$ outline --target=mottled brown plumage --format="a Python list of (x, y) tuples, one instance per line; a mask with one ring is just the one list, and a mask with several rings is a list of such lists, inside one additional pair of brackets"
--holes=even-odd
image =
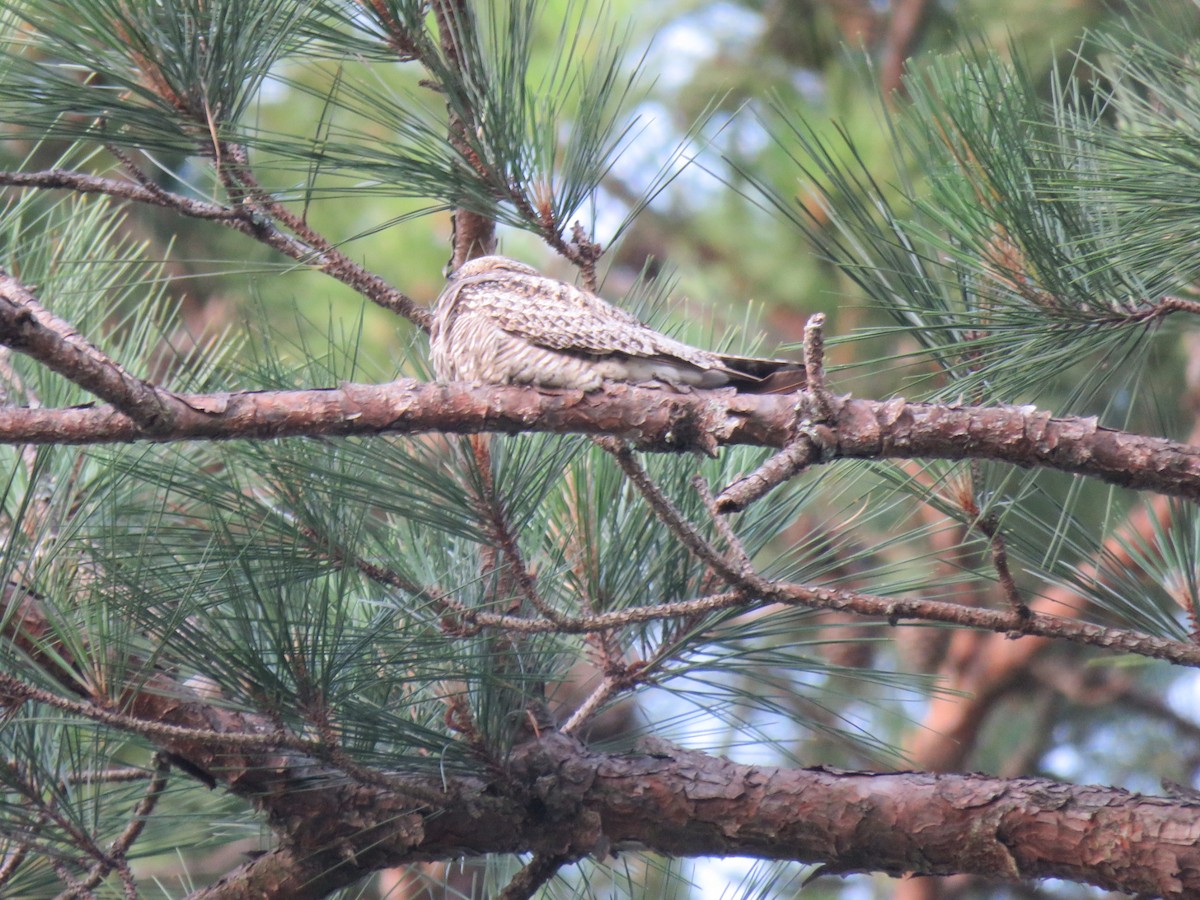
[(718, 354), (684, 344), (649, 328), (630, 314), (573, 285), (541, 275), (532, 267), (498, 255), (470, 260), (456, 271), (440, 294), (434, 311), (431, 338), (432, 365), (439, 380), (499, 384), (523, 384), (588, 391), (599, 389), (605, 381), (668, 385), (673, 388), (734, 386), (744, 390), (793, 390), (803, 386), (803, 368), (792, 362)]

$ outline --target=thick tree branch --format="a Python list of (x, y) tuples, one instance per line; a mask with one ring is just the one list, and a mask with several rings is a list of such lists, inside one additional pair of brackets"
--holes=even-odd
[[(795, 395), (744, 395), (727, 389), (679, 394), (617, 384), (597, 392), (545, 391), (518, 386), (477, 388), (464, 384), (435, 384), (403, 379), (384, 385), (345, 384), (341, 388), (177, 396), (192, 410), (168, 432), (150, 435), (114, 408), (30, 409), (0, 406), (0, 443), (94, 444), (135, 441), (422, 433), (540, 432), (606, 434), (630, 440), (637, 449), (660, 452), (683, 451), (724, 444), (783, 446), (789, 438), (794, 416)], [(1032, 407), (965, 407), (894, 400), (879, 401), (847, 399), (830, 425), (832, 439), (823, 463), (841, 459), (984, 459), (1093, 477), (1111, 484), (1194, 500), (1200, 499), (1200, 447), (1106, 428), (1089, 418), (1058, 418)]]
[(190, 893), (187, 900), (320, 900), (370, 874), (371, 870), (361, 867), (356, 860), (343, 857), (333, 848), (309, 851), (303, 848), (287, 845), (273, 850), (246, 863), (224, 875), (218, 882)]
[[(637, 754), (595, 754), (567, 736), (551, 733), (514, 749), (501, 769), (483, 769), (476, 775), (373, 769), (325, 755), (317, 742), (286, 737), (269, 717), (199, 702), (161, 673), (131, 688), (119, 711), (103, 712), (108, 726), (144, 735), (166, 752), (262, 809), (281, 840), (281, 848), (248, 864), (197, 896), (317, 898), (383, 867), (489, 853), (531, 853), (558, 860), (637, 846), (672, 855), (741, 855), (822, 863), (824, 872), (977, 873), (1014, 880), (1055, 876), (1135, 893), (1184, 898), (1200, 892), (1200, 804), (1190, 798), (1147, 798), (1114, 789), (1066, 785), (1038, 779), (1002, 780), (983, 776), (847, 773), (820, 768), (791, 770), (746, 766), (658, 742)], [(7, 683), (9, 697), (89, 713), (79, 703)], [(24, 596), (10, 625), (18, 635), (39, 633), (31, 598)], [(47, 672), (60, 672), (64, 686), (77, 691), (70, 660), (59, 653)], [(778, 598), (811, 596), (807, 588), (778, 586)], [(828, 591), (829, 602), (862, 600), (861, 596)], [(877, 611), (904, 614), (909, 607), (895, 602)]]
[[(817, 769), (785, 770), (739, 766), (726, 760), (666, 747), (647, 757), (627, 757), (600, 762), (587, 796), (603, 798), (603, 834), (616, 843), (633, 838), (666, 853), (693, 853), (696, 840), (704, 843), (703, 855), (742, 855), (824, 862), (823, 871), (839, 874), (860, 871), (937, 874), (973, 872), (1012, 880), (1060, 876), (1129, 892), (1181, 897), (1200, 889), (1200, 872), (1194, 860), (1200, 852), (1200, 825), (1193, 809), (1174, 808), (1172, 799), (1143, 797), (1107, 788), (1070, 786), (1038, 779), (999, 780), (980, 775), (870, 774)], [(1150, 839), (1140, 846), (1123, 843), (1132, 834)]]
[[(637, 845), (672, 855), (741, 855), (822, 863), (828, 873), (861, 871), (1000, 874), (1009, 879), (1060, 877), (1124, 891), (1183, 898), (1200, 892), (1200, 805), (1188, 798), (1147, 798), (1114, 789), (1066, 785), (1040, 779), (1002, 780), (977, 775), (877, 774), (745, 766), (657, 742), (635, 755), (595, 754), (568, 737), (552, 733), (515, 749), (503, 770), (485, 778), (380, 772), (370, 783), (306, 754), (242, 741), (276, 730), (266, 717), (186, 701), (184, 689), (157, 678), (128, 699), (128, 715), (153, 724), (156, 743), (263, 809), (284, 842), (280, 849), (248, 864), (198, 897), (318, 897), (387, 865), (488, 853), (538, 853), (555, 859)], [(437, 792), (445, 801), (432, 807), (415, 804), (409, 792), (391, 789), (389, 781), (408, 781), (412, 793)]]
[(98, 397), (109, 402), (149, 434), (169, 433), (180, 416), (192, 411), (171, 393), (133, 375), (87, 340), (68, 323), (43, 308), (26, 287), (10, 275), (0, 272), (0, 343), (29, 356)]
[[(657, 742), (640, 754), (595, 754), (566, 736), (551, 734), (514, 750), (499, 791), (483, 780), (459, 777), (449, 785), (460, 799), (430, 816), (413, 810), (408, 799), (334, 777), (322, 778), (318, 769), (299, 760), (227, 758), (214, 768), (234, 792), (252, 794), (290, 838), (284, 848), (253, 862), (197, 897), (318, 897), (383, 865), (478, 854), (534, 852), (556, 858), (637, 846), (679, 856), (739, 855), (823, 863), (823, 872), (976, 873), (1013, 880), (1058, 877), (1123, 891), (1175, 898), (1194, 896), (1200, 889), (1200, 803), (1185, 799), (1140, 796), (1116, 789), (1062, 784), (1042, 779), (1003, 780), (980, 775), (878, 774), (746, 766)], [(293, 870), (318, 878), (314, 885), (295, 884)]]

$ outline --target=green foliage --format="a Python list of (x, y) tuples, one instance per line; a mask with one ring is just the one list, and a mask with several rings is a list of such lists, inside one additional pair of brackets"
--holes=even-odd
[[(449, 696), (462, 696), (491, 753), (502, 758), (543, 682), (551, 695), (586, 649), (582, 637), (545, 635), (498, 643), (494, 635), (447, 633), (436, 590), (468, 608), (502, 611), (508, 601), (480, 561), (495, 544), (492, 515), (480, 500), (490, 483), (545, 602), (568, 616), (692, 598), (711, 591), (708, 571), (662, 528), (607, 455), (580, 438), (528, 436), (493, 440), (487, 479), (464, 441), (437, 439), (324, 440), (83, 450), (45, 448), (31, 462), (17, 449), (6, 450), (6, 564), (42, 596), (51, 629), (44, 647), (73, 663), (81, 686), (105, 685), (118, 705), (127, 687), (163, 670), (211, 695), (224, 707), (264, 716), (304, 735), (333, 713), (344, 750), (362, 764), (430, 776), (479, 771), (478, 748), (448, 727), (445, 704)], [(694, 706), (673, 724), (681, 737), (717, 714), (782, 746), (796, 735), (753, 722), (795, 713), (784, 701), (799, 691), (815, 703), (850, 678), (877, 681), (886, 692), (908, 683), (894, 676), (834, 668), (821, 658), (816, 624), (801, 610), (754, 619), (723, 612), (693, 618), (683, 629), (665, 622), (633, 626), (614, 633), (619, 651), (647, 660), (649, 682)], [(693, 474), (719, 487), (761, 459), (761, 451), (738, 450), (704, 463), (690, 457), (648, 458), (649, 472), (686, 515), (706, 522)], [(232, 377), (253, 384), (290, 384), (299, 377), (348, 378), (360, 368), (354, 353), (313, 352), (297, 373), (288, 370), (269, 339), (255, 341), (256, 363)], [(740, 517), (735, 526), (750, 553), (788, 556), (777, 535), (811, 499), (811, 491), (783, 492)], [(170, 310), (153, 276), (143, 276), (124, 290), (150, 289), (140, 300), (140, 328), (131, 328), (117, 315), (122, 359), (145, 357), (158, 344), (159, 330), (148, 325)], [(48, 748), (103, 729), (50, 715), (35, 706), (0, 730), (5, 740), (20, 742), (33, 730)], [(90, 754), (46, 762), (38, 784), (76, 779), (138, 753), (125, 741), (89, 743)], [(27, 672), (47, 692), (70, 699), (58, 678), (32, 665), (22, 649), (7, 644), (0, 652), (6, 670)], [(97, 292), (54, 292), (57, 311), (104, 334), (107, 324), (87, 318)], [(108, 221), (88, 216), (86, 202), (69, 219), (96, 260)], [(125, 787), (92, 800), (116, 829), (129, 802)], [(51, 286), (55, 258), (13, 247), (13, 254), (46, 266), (28, 277)], [(814, 719), (814, 726), (881, 752), (862, 731)], [(135, 249), (116, 243), (112, 253), (141, 273)], [(770, 667), (782, 678), (767, 691), (755, 674)], [(47, 830), (37, 846), (68, 845), (67, 837)], [(216, 814), (239, 822), (245, 811), (235, 807)], [(182, 804), (194, 788), (178, 787)], [(18, 742), (6, 750), (20, 759)]]
[(1158, 3), (1101, 37), (1098, 66), (1102, 79), (1097, 87), (1096, 111), (1080, 130), (1081, 154), (1091, 177), (1065, 187), (1068, 202), (1082, 205), (1086, 194), (1106, 213), (1104, 240), (1088, 256), (1093, 268), (1099, 271), (1144, 272), (1159, 280), (1162, 292), (1193, 294), (1199, 271), (1193, 250), (1197, 233), (1194, 218), (1186, 213), (1196, 202), (1196, 176), (1200, 163), (1196, 127), (1200, 122), (1200, 99), (1196, 91), (1195, 42), (1198, 28), (1194, 16), (1173, 4)]
[(29, 27), (9, 30), (4, 51), (10, 74), (0, 84), (0, 118), (36, 129), (39, 133), (71, 139), (81, 137), (164, 151), (195, 153), (198, 138), (214, 152), (213, 142), (228, 136), (227, 128), (241, 119), (277, 60), (295, 49), (300, 28), (311, 15), (313, 4), (304, 0), (188, 0), (179, 4), (129, 3), (118, 0), (86, 0), (75, 4), (48, 0), (36, 3), (13, 3), (8, 7)]
[[(748, 170), (741, 173), (784, 220), (799, 228), (895, 324), (861, 332), (851, 339), (887, 346), (884, 356), (867, 349), (854, 364), (871, 375), (892, 369), (908, 376), (896, 384), (903, 395), (980, 403), (1031, 402), (1059, 411), (1096, 411), (1117, 426), (1167, 431), (1178, 414), (1161, 401), (1169, 354), (1162, 345), (1178, 336), (1180, 315), (1169, 315), (1163, 301), (1196, 294), (1195, 240), (1183, 213), (1195, 174), (1188, 143), (1193, 122), (1192, 59), (1194, 16), (1162, 42), (1147, 41), (1146, 33), (1160, 33), (1156, 19), (1149, 16), (1112, 37), (1099, 37), (1106, 80), (1085, 82), (1086, 64), (1054, 76), (1048, 94), (1015, 54), (1008, 62), (976, 44), (929, 61), (907, 84), (912, 102), (880, 114), (894, 145), (897, 183), (882, 183), (848, 132), (833, 140), (777, 104), (769, 121), (776, 140), (808, 182), (820, 186), (820, 200), (795, 203)], [(1151, 537), (1137, 540), (1108, 531), (1124, 522), (1125, 508), (1113, 492), (1083, 490), (1079, 482), (1040, 472), (1019, 473), (994, 465), (932, 462), (919, 467), (876, 467), (885, 482), (964, 526), (962, 553), (980, 564), (963, 579), (988, 578), (986, 528), (1004, 537), (1020, 583), (1034, 591), (1070, 586), (1105, 621), (1181, 640), (1195, 608), (1190, 586), (1190, 523), (1175, 515)], [(920, 350), (892, 351), (901, 339)], [(928, 577), (918, 569), (913, 587)]]
[[(0, 449), (0, 581), (35, 590), (46, 623), (34, 646), (0, 643), (0, 666), (64, 703), (85, 692), (121, 711), (129, 690), (164, 672), (220, 707), (256, 715), (303, 737), (333, 731), (352, 761), (407, 776), (493, 775), (536, 712), (567, 694), (580, 661), (636, 666), (641, 718), (612, 741), (625, 748), (642, 732), (764, 760), (897, 765), (904, 705), (937, 690), (934, 680), (905, 672), (883, 623), (834, 638), (827, 618), (799, 608), (735, 609), (627, 624), (600, 637), (468, 628), (469, 613), (607, 615), (715, 594), (727, 587), (659, 519), (606, 452), (581, 437), (524, 435), (481, 442), (455, 437), (320, 439), (156, 447)], [(866, 146), (863, 108), (837, 133), (801, 114), (793, 70), (772, 59), (776, 99), (769, 114), (728, 125), (730, 134), (774, 137), (760, 153), (731, 141), (726, 181), (754, 195), (721, 222), (733, 234), (698, 251), (798, 273), (797, 227), (882, 316), (853, 336), (854, 365), (898, 393), (952, 402), (1034, 403), (1123, 426), (1170, 431), (1176, 412), (1156, 403), (1180, 328), (1160, 308), (1164, 297), (1195, 295), (1198, 129), (1192, 16), (1173, 29), (1147, 19), (1098, 42), (1097, 75), (1082, 61), (1045, 81), (1023, 61), (974, 44), (927, 61)], [(425, 3), (403, 0), (357, 5), (338, 0), (158, 3), (29, 1), (6, 6), (10, 27), (0, 48), (0, 119), (39, 137), (27, 164), (107, 170), (104, 145), (138, 147), (172, 189), (237, 194), (235, 177), (194, 166), (241, 145), (299, 216), (346, 215), (335, 244), (461, 206), (554, 244), (621, 175), (617, 162), (640, 135), (637, 36), (577, 3), (481, 3), (440, 27)], [(762, 575), (832, 588), (950, 600), (996, 595), (995, 540), (1002, 538), (1025, 597), (1069, 589), (1090, 619), (1181, 641), (1200, 610), (1200, 525), (1191, 507), (1177, 506), (1140, 538), (1119, 532), (1129, 503), (1115, 491), (1085, 491), (1079, 479), (938, 459), (902, 466), (845, 462), (812, 470), (728, 522)], [(15, 195), (0, 214), (0, 261), (54, 310), (134, 373), (176, 390), (314, 386), (424, 371), (424, 347), (412, 341), (382, 361), (366, 352), (367, 317), (298, 313), (289, 331), (262, 305), (243, 348), (223, 337), (181, 358), (174, 285), (114, 202)], [(33, 701), (5, 708), (0, 752), (23, 767), (0, 767), (0, 831), (41, 854), (9, 887), (34, 897), (47, 891), (85, 833), (100, 847), (118, 836), (146, 780), (101, 782), (89, 776), (118, 765), (148, 767), (150, 741)], [(716, 460), (661, 455), (640, 459), (652, 480), (709, 544), (728, 550), (694, 480), (716, 492), (763, 461), (764, 451), (726, 448)], [(211, 845), (243, 837), (258, 821), (250, 807), (173, 776), (165, 822), (137, 846), (146, 855), (202, 833)], [(623, 857), (613, 866), (587, 863), (549, 889), (563, 896), (682, 896), (702, 878), (677, 862)], [(89, 401), (82, 390), (23, 357), (3, 357), (0, 378), (10, 403), (60, 407)], [(640, 280), (622, 302), (670, 332), (716, 347), (737, 342), (661, 312), (673, 278)], [(617, 234), (670, 182), (695, 132), (690, 114), (650, 173), (639, 172)], [(795, 866), (758, 865), (743, 878), (741, 897), (798, 890)], [(298, 122), (266, 110), (272, 89), (316, 114)], [(372, 217), (359, 207), (398, 197), (410, 203)], [(505, 884), (514, 860), (488, 860), (488, 877)], [(866, 652), (867, 665), (839, 662), (845, 650)], [(750, 277), (735, 264), (724, 273), (735, 286)], [(729, 248), (755, 243), (753, 261)], [(796, 228), (767, 223), (765, 207)], [(54, 141), (82, 140), (61, 156)]]
[[(447, 24), (447, 35), (432, 34), (421, 4), (399, 3), (367, 15), (342, 13), (340, 27), (322, 33), (344, 56), (343, 27), (368, 48), (388, 25), (397, 25), (412, 40), (412, 58), (419, 59), (428, 79), (396, 88), (370, 69), (346, 71), (340, 63), (322, 79), (284, 78), (292, 88), (321, 97), (329, 114), (317, 134), (284, 135), (263, 131), (246, 136), (249, 143), (270, 153), (286, 170), (289, 162), (317, 168), (333, 182), (323, 188), (308, 184), (309, 195), (381, 194), (434, 200), (440, 209), (463, 205), (508, 226), (557, 237), (583, 212), (637, 129), (627, 112), (636, 95), (638, 68), (625, 61), (628, 34), (605, 24), (581, 4), (572, 3), (554, 16), (556, 32), (546, 33), (550, 18), (537, 0), (514, 3), (485, 3)], [(665, 167), (651, 193), (670, 171)], [(449, 122), (461, 123), (450, 136)]]

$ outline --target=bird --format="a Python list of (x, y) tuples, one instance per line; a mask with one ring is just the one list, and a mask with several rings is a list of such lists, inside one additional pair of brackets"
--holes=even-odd
[(491, 385), (521, 385), (592, 392), (614, 381), (679, 390), (731, 386), (743, 392), (776, 393), (801, 389), (805, 382), (803, 366), (792, 361), (738, 356), (701, 349), (666, 336), (589, 291), (540, 273), (536, 268), (503, 256), (491, 255), (467, 261), (451, 275), (435, 303), (430, 333), (431, 363), (438, 382), (461, 381)]

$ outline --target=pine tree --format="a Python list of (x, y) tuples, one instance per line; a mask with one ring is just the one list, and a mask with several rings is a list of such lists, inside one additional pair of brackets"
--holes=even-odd
[[(842, 895), (841, 875), (960, 876), (881, 883), (898, 896), (1029, 896), (1040, 879), (1057, 879), (1045, 895), (1079, 897), (1088, 885), (1140, 896), (1200, 895), (1197, 721), (1169, 701), (1200, 663), (1200, 473), (1188, 321), (1199, 309), (1197, 11), (1171, 2), (1089, 33), (1073, 63), (1041, 78), (1024, 58), (970, 42), (915, 63), (873, 120), (892, 158), (864, 149), (858, 133), (800, 113), (782, 88), (771, 105), (735, 111), (720, 96), (654, 165), (623, 169), (643, 139), (646, 82), (632, 33), (592, 4), (466, 0), (179, 0), (16, 0), (3, 6), (0, 83), (5, 199), (0, 215), (0, 575), (0, 894), (16, 897), (353, 897), (383, 871), (402, 897), (428, 887), (482, 897), (713, 896), (714, 857), (750, 857), (736, 889), (743, 896)], [(776, 248), (811, 248), (826, 280), (870, 312), (811, 315), (795, 350), (809, 381), (802, 393), (762, 394), (613, 385), (591, 393), (431, 381), (425, 359), (438, 252), (451, 270), (500, 246), (592, 289), (676, 179), (721, 173), (720, 191)], [(725, 352), (758, 352), (744, 323), (718, 336), (670, 317), (671, 276), (655, 262), (630, 283), (621, 304), (662, 329)], [(762, 155), (724, 143), (722, 124), (766, 137)], [(259, 300), (230, 315), (226, 294)], [(390, 221), (366, 221), (383, 197)]]

